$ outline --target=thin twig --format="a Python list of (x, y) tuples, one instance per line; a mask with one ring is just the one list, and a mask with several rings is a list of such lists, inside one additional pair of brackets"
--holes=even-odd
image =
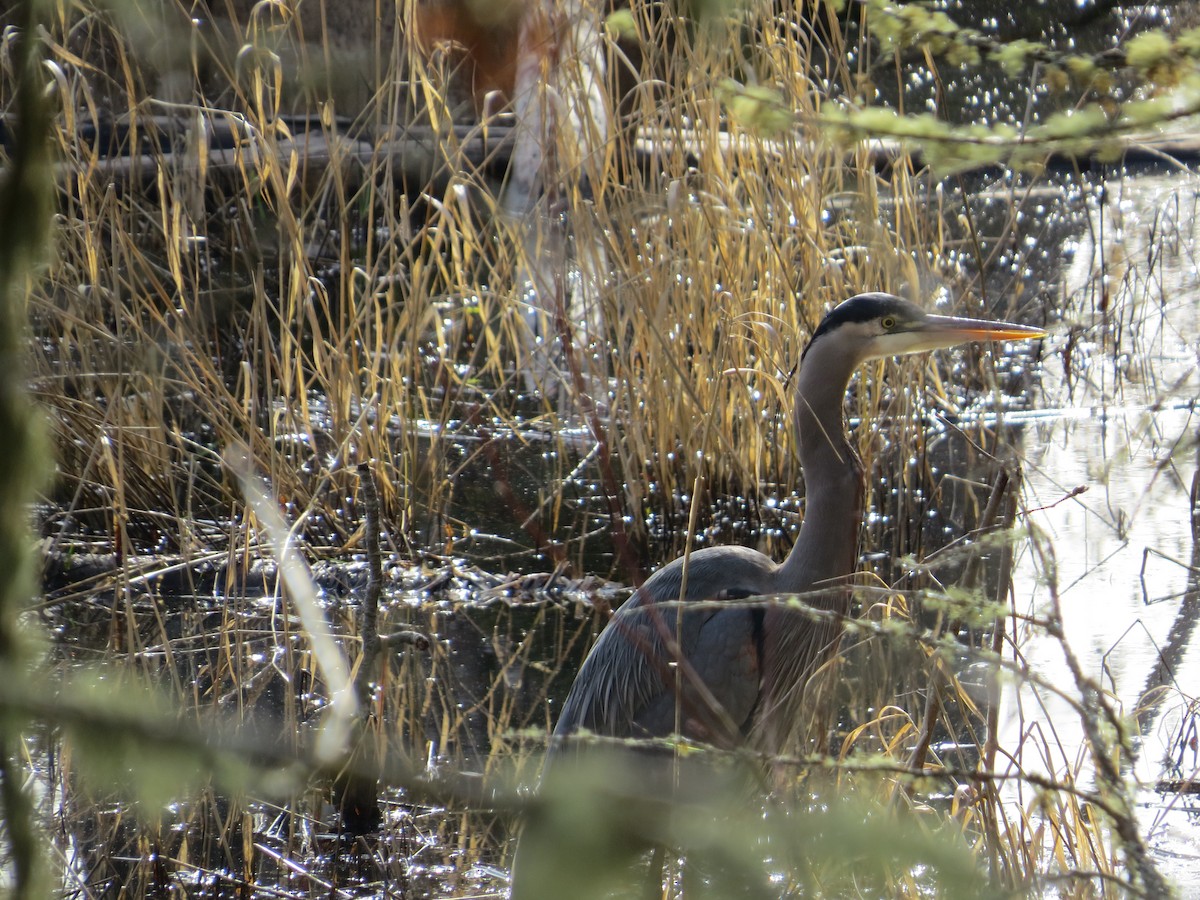
[(362, 647), (358, 668), (355, 677), (355, 691), (363, 708), (369, 708), (371, 688), (382, 643), (378, 632), (378, 610), (383, 588), (382, 563), (380, 541), (380, 501), (375, 476), (369, 463), (361, 463), (357, 469), (365, 513), (364, 522), (368, 577), (362, 604), (362, 612), (359, 630)]

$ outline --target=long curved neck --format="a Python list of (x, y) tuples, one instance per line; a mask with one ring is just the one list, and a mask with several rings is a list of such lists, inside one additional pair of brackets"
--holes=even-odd
[(859, 360), (830, 340), (811, 346), (803, 361), (797, 379), (794, 414), (799, 443), (799, 455), (806, 487), (805, 514), (796, 542), (775, 576), (780, 592), (805, 590), (822, 581), (850, 575), (856, 567), (863, 508), (863, 466), (847, 438), (843, 409), (847, 384)]
[[(854, 571), (857, 561), (864, 492), (862, 463), (847, 439), (843, 410), (846, 387), (858, 359), (834, 338), (812, 345), (802, 363), (797, 380), (794, 415), (806, 488), (805, 514), (797, 539), (786, 559), (774, 572), (774, 588), (777, 593), (801, 593), (832, 579), (843, 579)], [(836, 648), (843, 628), (837, 619), (814, 619), (806, 613), (776, 604), (766, 611), (764, 650), (763, 693), (755, 717), (755, 740), (768, 752), (781, 752), (793, 734), (803, 732), (805, 687), (810, 676)], [(843, 587), (806, 597), (810, 605), (846, 615), (850, 610), (851, 592)]]

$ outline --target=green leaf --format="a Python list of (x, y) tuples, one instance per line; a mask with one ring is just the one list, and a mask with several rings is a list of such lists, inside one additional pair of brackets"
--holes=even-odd
[(1007, 75), (1014, 76), (1020, 75), (1026, 68), (1031, 56), (1045, 49), (1043, 45), (1023, 39), (1019, 39), (1007, 43), (993, 53), (993, 57), (1002, 67)]
[(638, 40), (639, 36), (636, 19), (630, 9), (621, 9), (610, 14), (605, 20), (605, 28), (610, 38), (632, 41)]
[(1174, 54), (1174, 46), (1170, 38), (1162, 31), (1147, 31), (1132, 38), (1125, 44), (1126, 58), (1129, 65), (1145, 73), (1157, 66), (1170, 61)]

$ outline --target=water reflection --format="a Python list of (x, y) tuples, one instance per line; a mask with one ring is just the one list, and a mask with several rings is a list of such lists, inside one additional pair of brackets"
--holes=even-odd
[[(1026, 502), (1035, 542), (1052, 558), (1070, 647), (1096, 681), (1131, 715), (1141, 705), (1139, 752), (1133, 770), (1146, 786), (1171, 775), (1166, 760), (1178, 764), (1175, 778), (1195, 775), (1196, 750), (1179, 741), (1196, 709), (1189, 707), (1200, 672), (1200, 653), (1191, 638), (1197, 600), (1191, 494), (1196, 468), (1197, 337), (1200, 333), (1200, 269), (1195, 258), (1198, 179), (1177, 174), (1115, 177), (1089, 191), (1084, 225), (1063, 245), (1071, 250), (1061, 276), (1063, 331), (1046, 355), (1042, 406), (1065, 414), (1040, 422), (1026, 443)], [(1061, 748), (1045, 765), (1060, 773), (1087, 759), (1078, 716), (1066, 700), (1027, 684), (1008, 699), (1003, 745), (1016, 748), (1023, 736), (1053, 732)], [(1153, 826), (1165, 869), (1181, 877), (1200, 859), (1200, 845), (1186, 825), (1186, 800), (1145, 791), (1141, 813), (1145, 827)], [(1019, 654), (1049, 684), (1065, 687), (1073, 682), (1059, 645), (1031, 628), (1018, 636)], [(1015, 583), (1018, 612), (1044, 613), (1048, 566), (1034, 550), (1027, 550), (1019, 561)]]

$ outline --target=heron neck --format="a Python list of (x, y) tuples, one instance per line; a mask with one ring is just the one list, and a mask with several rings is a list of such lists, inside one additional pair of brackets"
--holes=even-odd
[(858, 361), (835, 347), (827, 347), (824, 354), (821, 346), (814, 346), (806, 356), (797, 378), (794, 414), (805, 486), (805, 514), (797, 540), (776, 575), (780, 591), (805, 591), (820, 582), (852, 574), (857, 564), (859, 536), (863, 510), (863, 466), (847, 437), (843, 408), (848, 382)]

